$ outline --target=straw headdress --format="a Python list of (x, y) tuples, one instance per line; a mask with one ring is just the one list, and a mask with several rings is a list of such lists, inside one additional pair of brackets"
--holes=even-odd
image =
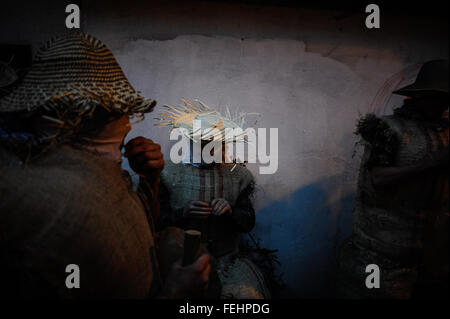
[(0, 113), (30, 112), (41, 110), (52, 111), (56, 113), (57, 120), (65, 122), (64, 114), (72, 117), (77, 114), (83, 114), (93, 111), (98, 105), (110, 112), (114, 112), (126, 115), (141, 114), (152, 111), (156, 103), (154, 100), (144, 98), (135, 91), (128, 81), (114, 57), (107, 47), (103, 43), (92, 36), (78, 32), (72, 32), (64, 35), (55, 37), (46, 42), (37, 52), (31, 68), (20, 84), (0, 100)]
[[(183, 104), (175, 107), (164, 104), (165, 112), (160, 114), (161, 118), (155, 118), (160, 121), (155, 126), (168, 127), (173, 129), (180, 128), (184, 129), (183, 134), (192, 140), (196, 142), (201, 140), (208, 141), (215, 139), (227, 143), (237, 141), (241, 141), (245, 142), (244, 138), (245, 134), (244, 129), (246, 115), (255, 113), (249, 113), (237, 112), (232, 115), (228, 107), (224, 116), (218, 111), (211, 108), (199, 100), (189, 101), (182, 99)], [(226, 129), (241, 129), (242, 133), (236, 136), (226, 136)], [(200, 127), (202, 131), (194, 131), (194, 120), (200, 121)]]

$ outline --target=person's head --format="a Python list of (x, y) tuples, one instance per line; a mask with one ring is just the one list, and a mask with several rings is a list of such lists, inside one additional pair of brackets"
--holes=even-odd
[(202, 140), (201, 143), (202, 152), (205, 147), (208, 147), (210, 155), (213, 156), (215, 155), (215, 148), (220, 149), (221, 157), (221, 163), (224, 163), (225, 159), (226, 149), (226, 143), (222, 141)]
[[(224, 163), (226, 154), (226, 144), (222, 141), (202, 140), (198, 142), (194, 142), (193, 140), (190, 140), (190, 161), (193, 162), (197, 158), (201, 159), (201, 164), (205, 164), (203, 156), (203, 152), (208, 152), (213, 158), (215, 154), (215, 148), (220, 148), (220, 163)], [(197, 156), (194, 156), (194, 152), (198, 152)], [(219, 164), (215, 159), (213, 163)], [(212, 164), (211, 162), (207, 164)]]
[(423, 115), (425, 120), (432, 120), (441, 118), (443, 114), (449, 107), (449, 98), (448, 93), (432, 92), (417, 92), (410, 97), (411, 103), (417, 106), (417, 110)]
[(175, 129), (185, 138), (189, 138), (190, 142), (190, 159), (185, 152), (185, 161), (190, 160), (191, 162), (200, 158), (197, 154), (194, 158), (192, 150), (205, 150), (207, 147), (210, 155), (214, 156), (214, 144), (221, 149), (221, 153), (215, 161), (228, 162), (233, 161), (225, 156), (232, 153), (227, 151), (227, 147), (236, 142), (244, 142), (245, 138), (245, 128), (246, 118), (248, 114), (257, 115), (257, 113), (247, 113), (236, 110), (232, 112), (227, 108), (225, 112), (221, 113), (217, 110), (211, 108), (199, 100), (189, 101), (183, 99), (183, 105), (176, 106), (164, 105), (166, 109), (164, 113), (160, 113), (159, 123), (154, 124), (161, 127), (168, 127), (172, 128), (171, 135)]
[(104, 109), (100, 109), (95, 112), (92, 118), (85, 121), (80, 128), (77, 135), (81, 139), (87, 138), (94, 139), (104, 139), (108, 138), (112, 136), (121, 136), (125, 137), (131, 128), (129, 117), (128, 115), (111, 113), (104, 110)]
[[(41, 148), (42, 144), (47, 144), (49, 140), (59, 142), (77, 141), (81, 139), (90, 139), (116, 141), (120, 138), (121, 142), (129, 129), (128, 116), (138, 116), (143, 117), (144, 113), (151, 112), (156, 104), (154, 100), (144, 98), (131, 86), (114, 57), (105, 44), (91, 36), (80, 32), (71, 32), (55, 37), (45, 43), (37, 52), (30, 70), (20, 82), (21, 83), (0, 99), (0, 142), (15, 144), (18, 136), (28, 144), (30, 139)], [(24, 118), (32, 122), (31, 129), (29, 125), (22, 125)], [(11, 127), (12, 122), (19, 124)], [(8, 121), (1, 121), (8, 116)], [(24, 148), (29, 149), (29, 145)]]
[(414, 83), (413, 83), (393, 92), (393, 93), (408, 97), (406, 104), (413, 107), (422, 114), (425, 119), (433, 119), (440, 118), (445, 110), (448, 108), (449, 86), (449, 75), (448, 60), (432, 60), (423, 64)]
[(86, 121), (77, 134), (73, 143), (86, 149), (94, 151), (107, 158), (120, 163), (122, 158), (121, 150), (124, 144), (125, 138), (131, 128), (129, 117), (126, 115), (118, 115), (105, 112), (95, 114), (92, 119)]

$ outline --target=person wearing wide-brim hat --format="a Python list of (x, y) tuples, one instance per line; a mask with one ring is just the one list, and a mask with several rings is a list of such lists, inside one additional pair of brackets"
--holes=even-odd
[[(228, 108), (225, 113), (211, 108), (200, 100), (188, 101), (183, 99), (183, 104), (176, 106), (165, 105), (165, 110), (160, 116), (157, 126), (167, 127), (180, 133), (185, 140), (186, 149), (182, 150), (177, 159), (172, 156), (166, 164), (161, 176), (160, 202), (161, 206), (160, 218), (165, 225), (201, 231), (201, 240), (217, 264), (217, 272), (212, 268), (210, 288), (204, 295), (209, 298), (263, 299), (272, 297), (268, 282), (275, 284), (275, 279), (268, 269), (265, 273), (256, 264), (272, 265), (271, 254), (263, 256), (258, 249), (251, 250), (254, 254), (246, 254), (239, 246), (241, 235), (250, 232), (255, 224), (255, 212), (252, 201), (255, 188), (255, 180), (252, 173), (244, 165), (237, 163), (239, 159), (227, 152), (226, 147), (236, 143), (248, 142), (245, 137), (244, 124), (248, 113), (240, 112), (231, 112)], [(227, 130), (235, 130), (235, 134), (227, 133)]]
[[(108, 114), (117, 118), (123, 115), (142, 116), (146, 113), (152, 111), (157, 101), (144, 98), (137, 92), (133, 88), (123, 73), (112, 54), (104, 44), (91, 36), (74, 32), (66, 35), (52, 38), (39, 48), (34, 59), (32, 67), (18, 85), (14, 86), (10, 92), (2, 97), (0, 101), (0, 110), (2, 135), (0, 141), (4, 144), (9, 144), (13, 141), (21, 145), (26, 144), (29, 148), (37, 149), (39, 145), (54, 142), (60, 143), (69, 139), (73, 139), (81, 130), (84, 124), (98, 114)], [(20, 121), (33, 119), (34, 124), (39, 123), (39, 129), (15, 123)], [(44, 131), (43, 126), (49, 126)]]
[[(352, 241), (341, 251), (342, 287), (347, 287), (343, 293), (348, 297), (356, 297), (407, 298), (413, 296), (441, 296), (448, 295), (449, 243), (449, 231), (448, 216), (449, 208), (448, 185), (449, 153), (449, 121), (444, 112), (448, 109), (449, 80), (448, 60), (434, 60), (423, 64), (414, 83), (393, 92), (407, 97), (404, 101), (404, 105), (394, 110), (394, 115), (378, 117), (371, 113), (358, 122), (356, 133), (360, 136), (365, 149), (361, 164), (354, 219)], [(367, 289), (347, 283), (364, 282), (365, 275), (351, 270), (370, 263), (377, 264), (383, 272), (380, 283), (381, 289)]]
[(120, 165), (124, 139), (130, 129), (129, 116), (142, 117), (156, 105), (154, 100), (146, 99), (133, 89), (112, 54), (102, 42), (89, 35), (75, 32), (52, 38), (39, 49), (29, 72), (2, 97), (0, 104), (0, 239), (1, 295), (20, 297), (144, 297), (148, 296), (185, 297), (192, 290), (201, 289), (205, 284), (209, 270), (208, 256), (204, 255), (189, 267), (175, 269), (163, 284), (160, 279), (153, 235), (153, 217), (158, 208), (156, 198), (160, 172), (164, 165), (160, 146), (143, 137), (132, 139), (125, 147), (130, 166), (141, 178), (141, 186), (138, 193), (134, 192)]

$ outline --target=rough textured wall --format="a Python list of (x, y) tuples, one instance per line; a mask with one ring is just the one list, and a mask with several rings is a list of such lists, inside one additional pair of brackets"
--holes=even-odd
[[(430, 59), (448, 57), (448, 22), (437, 19), (409, 17), (383, 17), (381, 30), (364, 29), (364, 15), (247, 5), (178, 2), (174, 4), (156, 1), (134, 6), (132, 2), (84, 1), (82, 8), (84, 30), (102, 39), (112, 50), (132, 84), (146, 96), (154, 98), (161, 104), (177, 104), (181, 98), (199, 98), (212, 106), (220, 105), (261, 113), (258, 127), (279, 127), (279, 169), (275, 175), (258, 175), (258, 165), (249, 165), (258, 182), (258, 192), (255, 201), (257, 209), (257, 224), (254, 231), (267, 247), (279, 249), (280, 269), (288, 285), (285, 296), (317, 297), (333, 294), (336, 250), (344, 238), (349, 235), (359, 157), (352, 158), (355, 141), (353, 134), (356, 119), (370, 110), (380, 114), (388, 112), (402, 100), (389, 94), (392, 90), (412, 79), (420, 63)], [(140, 135), (151, 138), (162, 145), (168, 155), (169, 143), (167, 129), (153, 127), (154, 117), (151, 113), (144, 122), (134, 125), (129, 138)], [(22, 40), (34, 35), (39, 39), (45, 38), (40, 31), (52, 32), (49, 21), (47, 26), (29, 33), (16, 31)], [(15, 39), (13, 35), (3, 33), (4, 38)]]
[[(129, 8), (125, 5), (109, 10), (104, 6), (87, 6), (86, 29), (109, 43), (130, 80), (145, 95), (157, 99), (160, 104), (177, 104), (181, 98), (200, 98), (208, 104), (243, 108), (246, 112), (261, 112), (258, 127), (279, 127), (279, 169), (275, 175), (259, 175), (257, 165), (249, 165), (258, 181), (256, 235), (262, 239), (264, 245), (277, 249), (288, 286), (285, 296), (324, 296), (332, 294), (337, 248), (344, 238), (349, 235), (359, 157), (352, 158), (355, 140), (353, 134), (356, 120), (361, 114), (371, 111), (385, 113), (402, 100), (389, 94), (394, 88), (411, 80), (420, 62), (448, 55), (448, 43), (444, 34), (433, 33), (446, 23), (421, 18), (403, 17), (387, 17), (382, 20), (382, 30), (374, 31), (364, 29), (364, 15), (349, 15), (332, 12), (316, 12), (297, 9), (225, 4), (216, 5), (201, 3), (195, 6), (184, 4)], [(162, 144), (167, 153), (169, 145), (167, 129), (154, 128), (151, 114), (145, 121), (134, 126), (131, 136), (145, 135)], [(132, 19), (127, 16), (132, 13), (137, 15)]]

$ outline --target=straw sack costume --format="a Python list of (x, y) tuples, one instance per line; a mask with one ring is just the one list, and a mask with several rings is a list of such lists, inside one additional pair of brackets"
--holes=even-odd
[[(112, 54), (104, 44), (90, 35), (75, 32), (52, 38), (38, 50), (31, 69), (16, 87), (0, 100), (0, 239), (2, 278), (1, 294), (10, 296), (81, 297), (143, 297), (156, 294), (160, 285), (152, 227), (151, 217), (144, 201), (132, 190), (130, 181), (120, 166), (120, 155), (107, 158), (102, 153), (108, 154), (108, 147), (118, 147), (118, 136), (123, 137), (126, 132), (119, 126), (109, 128), (110, 136), (95, 136), (91, 142), (85, 125), (99, 114), (106, 115), (103, 124), (108, 125), (107, 117), (129, 115), (140, 117), (152, 110), (156, 102), (142, 97), (131, 86)], [(68, 274), (64, 271), (69, 264), (79, 265), (81, 275), (81, 289), (67, 289), (65, 281)]]
[[(441, 264), (438, 276), (448, 276), (448, 220), (449, 202), (448, 173), (441, 170), (427, 170), (407, 177), (397, 183), (379, 188), (374, 186), (371, 171), (373, 167), (408, 167), (428, 158), (433, 153), (443, 149), (449, 145), (449, 127), (448, 118), (442, 118), (434, 122), (428, 122), (418, 113), (419, 108), (432, 106), (420, 104), (413, 99), (407, 99), (402, 107), (395, 109), (393, 115), (378, 117), (371, 113), (359, 121), (356, 132), (360, 137), (365, 149), (361, 162), (351, 241), (345, 244), (341, 254), (341, 281), (343, 293), (349, 297), (410, 298), (418, 278), (419, 269), (426, 261), (428, 257), (424, 255), (424, 246), (434, 241), (435, 235), (441, 236), (434, 251)], [(433, 92), (448, 93), (448, 61), (426, 63), (419, 74), (415, 83), (395, 92), (404, 95), (414, 94), (418, 92)], [(376, 263), (382, 271), (380, 289), (367, 290), (364, 285), (365, 265)], [(426, 229), (433, 229), (434, 234), (430, 237)], [(447, 76), (447, 85), (440, 75)], [(446, 68), (446, 72), (439, 71), (442, 67)]]

